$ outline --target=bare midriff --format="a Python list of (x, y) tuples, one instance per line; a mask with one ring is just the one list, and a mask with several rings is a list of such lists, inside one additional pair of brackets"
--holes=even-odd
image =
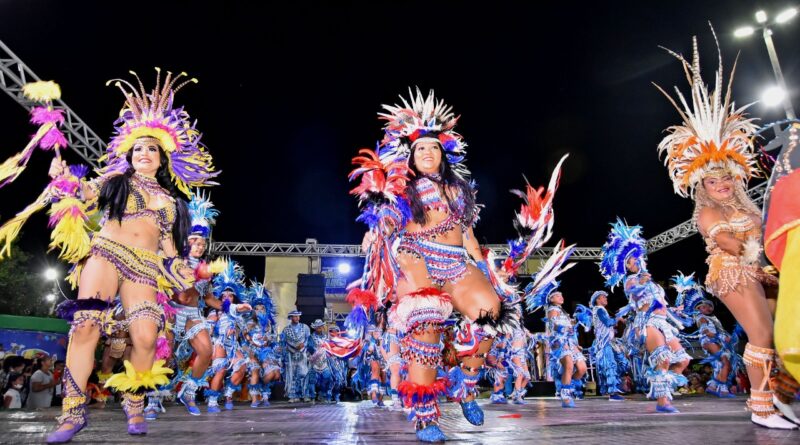
[[(448, 212), (433, 209), (426, 211), (428, 221), (424, 226), (413, 221), (408, 222), (406, 226), (406, 233), (410, 235), (418, 234), (433, 230), (441, 224), (446, 222), (450, 216)], [(430, 241), (455, 246), (463, 246), (463, 234), (460, 222), (455, 222), (453, 228), (443, 233), (438, 233), (430, 237), (425, 237)]]

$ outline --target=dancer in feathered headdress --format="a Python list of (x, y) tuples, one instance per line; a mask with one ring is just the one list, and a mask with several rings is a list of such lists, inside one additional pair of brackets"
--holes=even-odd
[(189, 360), (193, 351), (195, 356), (190, 369), (185, 375), (175, 377), (182, 382), (181, 389), (177, 396), (178, 401), (183, 404), (191, 415), (199, 415), (200, 411), (195, 402), (196, 390), (208, 387), (206, 372), (211, 364), (212, 354), (210, 331), (211, 326), (203, 315), (205, 306), (218, 310), (222, 310), (222, 302), (213, 295), (211, 283), (211, 276), (228, 266), (223, 260), (210, 263), (205, 262), (208, 243), (212, 227), (219, 212), (213, 206), (210, 200), (201, 191), (196, 191), (188, 206), (191, 224), (190, 233), (188, 237), (188, 250), (184, 258), (185, 265), (191, 269), (191, 283), (175, 288), (172, 297), (172, 304), (176, 312), (173, 330), (176, 345), (176, 358), (179, 365)]
[[(641, 384), (645, 378), (650, 386), (648, 396), (657, 400), (656, 412), (674, 413), (679, 411), (670, 403), (673, 389), (686, 384), (686, 380), (681, 374), (691, 359), (681, 344), (678, 334), (683, 325), (669, 310), (664, 289), (653, 281), (647, 269), (646, 258), (646, 241), (641, 237), (641, 226), (630, 227), (619, 218), (613, 224), (607, 240), (603, 247), (600, 269), (608, 287), (612, 289), (624, 281), (624, 290), (630, 304), (618, 312), (617, 317), (631, 311), (636, 312), (633, 322), (629, 324), (626, 336), (631, 356), (634, 362), (634, 376)], [(648, 359), (649, 369), (645, 370), (643, 357), (645, 348), (649, 355)]]
[[(585, 359), (578, 343), (577, 332), (574, 326), (574, 321), (563, 309), (564, 298), (562, 293), (558, 291), (560, 283), (553, 278), (545, 281), (534, 277), (534, 281), (527, 286), (526, 293), (526, 298), (529, 307), (544, 307), (545, 313), (546, 332), (545, 337), (550, 349), (549, 362), (550, 371), (556, 383), (556, 388), (564, 408), (575, 408), (574, 399), (582, 394), (583, 380), (587, 369)], [(571, 263), (565, 270), (575, 263)]]
[(256, 408), (260, 406), (269, 406), (272, 386), (280, 379), (280, 361), (275, 349), (276, 342), (275, 325), (275, 307), (269, 292), (262, 283), (252, 281), (247, 292), (247, 301), (253, 309), (254, 320), (248, 323), (247, 336), (250, 353), (250, 360), (248, 364), (249, 380), (248, 390), (251, 398), (251, 407)]
[(699, 339), (700, 343), (706, 354), (703, 364), (711, 364), (713, 368), (713, 376), (707, 383), (705, 392), (723, 398), (733, 398), (728, 386), (734, 381), (741, 359), (736, 351), (738, 340), (738, 334), (731, 335), (723, 327), (720, 321), (713, 315), (714, 303), (705, 296), (702, 286), (697, 283), (693, 274), (686, 276), (682, 272), (672, 277), (672, 286), (678, 293), (675, 306), (682, 307), (682, 314), (690, 318), (692, 323), (699, 328), (697, 334), (682, 336), (688, 339)]
[[(131, 328), (133, 348), (132, 361), (126, 363), (126, 372), (112, 376), (105, 384), (124, 392), (124, 405), (128, 420), (128, 432), (134, 435), (145, 434), (148, 428), (143, 415), (145, 391), (167, 382), (170, 370), (163, 367), (163, 362), (153, 362), (152, 354), (145, 352), (155, 345), (143, 344), (164, 326), (164, 309), (157, 302), (157, 291), (192, 281), (179, 257), (187, 240), (189, 222), (185, 200), (189, 193), (188, 186), (206, 186), (215, 175), (209, 153), (199, 144), (199, 134), (185, 111), (174, 106), (174, 95), (184, 84), (175, 84), (182, 75), (173, 78), (169, 73), (162, 84), (158, 74), (155, 88), (149, 93), (139, 81), (139, 89), (124, 81), (117, 81), (125, 95), (125, 105), (115, 124), (116, 133), (108, 147), (100, 177), (91, 181), (70, 179), (71, 190), (87, 209), (95, 206), (105, 212), (99, 232), (93, 236), (85, 251), (77, 248), (67, 251), (85, 253), (74, 269), (70, 278), (73, 284), (81, 283), (77, 300), (64, 303), (60, 312), (71, 320), (74, 332), (91, 330), (101, 325), (102, 315), (112, 297), (119, 292), (125, 308), (127, 322)], [(92, 362), (92, 348), (81, 343), (93, 340), (93, 335), (85, 334), (70, 339), (79, 343), (68, 347), (65, 399), (58, 429), (47, 438), (51, 442), (67, 442), (86, 425), (84, 382)], [(59, 178), (71, 170), (57, 157), (51, 164), (50, 177)], [(86, 221), (80, 219), (73, 227), (86, 226)], [(69, 214), (80, 213), (77, 205)], [(80, 255), (76, 253), (68, 259), (77, 260)], [(89, 237), (78, 237), (85, 243)]]
[(762, 231), (759, 223), (761, 212), (745, 191), (746, 181), (754, 175), (755, 156), (752, 139), (757, 127), (745, 114), (747, 106), (737, 108), (731, 98), (732, 74), (726, 88), (723, 84), (722, 60), (718, 45), (718, 68), (714, 76), (714, 88), (711, 92), (702, 79), (696, 38), (693, 38), (692, 59), (688, 61), (675, 52), (669, 51), (683, 66), (691, 93), (688, 101), (676, 87), (678, 102), (659, 88), (676, 108), (683, 122), (667, 129), (669, 133), (658, 146), (659, 153), (664, 155), (676, 193), (682, 196), (691, 196), (695, 201), (694, 219), (706, 243), (709, 269), (705, 283), (708, 290), (726, 304), (748, 335), (744, 358), (753, 387), (748, 404), (752, 412), (751, 420), (756, 424), (770, 428), (789, 429), (797, 426), (776, 414), (776, 406), (786, 413), (792, 412), (779, 401), (773, 402), (773, 391), (766, 385), (775, 357), (771, 333), (773, 329), (772, 317), (765, 299), (763, 286), (775, 286), (778, 280), (763, 272), (758, 264), (761, 251)]
[(213, 358), (210, 370), (211, 378), (208, 388), (205, 392), (209, 413), (219, 412), (218, 400), (221, 395), (225, 398), (224, 409), (233, 410), (233, 393), (241, 389), (241, 383), (246, 375), (248, 359), (246, 352), (242, 347), (241, 333), (246, 325), (245, 317), (253, 308), (244, 301), (246, 297), (246, 287), (244, 283), (244, 272), (241, 265), (227, 258), (220, 274), (215, 275), (212, 282), (213, 293), (221, 302), (221, 309), (209, 314), (209, 320), (214, 321)]
[[(431, 93), (424, 95), (417, 88), (397, 105), (385, 105), (380, 117), (384, 122), (384, 136), (376, 151), (362, 149), (350, 178), (361, 182), (351, 193), (358, 195), (363, 212), (359, 219), (371, 227), (363, 243), (367, 257), (363, 276), (354, 292), (356, 301), (367, 301), (351, 312), (364, 320), (369, 308), (392, 301), (389, 328), (405, 334), (403, 358), (411, 369), (435, 367), (440, 355), (440, 328), (455, 306), (464, 318), (458, 325), (454, 346), (462, 365), (450, 370), (447, 387), (449, 396), (460, 403), (465, 417), (475, 426), (483, 423), (483, 412), (474, 400), (477, 379), (493, 337), (500, 333), (511, 334), (518, 326), (521, 313), (515, 291), (504, 284), (485, 259), (477, 243), (472, 229), (478, 218), (479, 207), (475, 202), (475, 190), (465, 166), (466, 144), (455, 128), (458, 119), (450, 107)], [(445, 384), (411, 371), (412, 380), (400, 383), (398, 390), (406, 405), (414, 407), (417, 436), (421, 441), (437, 441), (445, 438), (438, 426), (437, 392)], [(520, 260), (548, 236), (551, 225), (552, 193), (557, 185), (558, 167), (546, 196), (530, 188), (527, 194), (529, 210), (523, 209), (528, 238), (522, 238), (505, 273), (512, 275)], [(467, 300), (459, 295), (471, 295)]]

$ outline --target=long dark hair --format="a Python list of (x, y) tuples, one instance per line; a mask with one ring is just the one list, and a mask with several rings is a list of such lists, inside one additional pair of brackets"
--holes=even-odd
[[(465, 180), (455, 174), (448, 161), (443, 147), (439, 143), (439, 149), (441, 153), (441, 162), (439, 168), (439, 173), (441, 176), (440, 184), (444, 187), (440, 192), (443, 194), (451, 213), (460, 216), (463, 221), (473, 221), (475, 216), (475, 193), (472, 186)], [(414, 156), (415, 148), (412, 148), (408, 162), (409, 166), (415, 174), (409, 183), (406, 192), (413, 218), (413, 221), (421, 225), (425, 225), (428, 221), (424, 206), (418, 193), (415, 186), (417, 181), (424, 176), (418, 169), (415, 163)], [(458, 189), (463, 197), (465, 205), (463, 211), (457, 208), (456, 203), (451, 200), (450, 194), (446, 191), (452, 187)], [(435, 134), (430, 136), (435, 138)]]
[[(160, 164), (155, 176), (159, 185), (175, 200), (177, 216), (172, 228), (172, 237), (178, 254), (184, 251), (186, 247), (190, 223), (190, 219), (185, 197), (170, 179), (167, 155), (159, 145)], [(109, 219), (117, 219), (121, 224), (130, 191), (130, 179), (135, 172), (132, 163), (132, 147), (125, 156), (130, 167), (123, 174), (112, 177), (102, 187), (98, 202), (100, 209), (107, 209)]]

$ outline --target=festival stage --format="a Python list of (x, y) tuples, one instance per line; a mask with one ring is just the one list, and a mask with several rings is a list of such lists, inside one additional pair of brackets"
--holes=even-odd
[[(752, 425), (742, 397), (731, 400), (722, 400), (706, 396), (679, 396), (673, 402), (683, 413), (674, 415), (654, 414), (654, 403), (635, 395), (626, 402), (611, 402), (597, 397), (579, 401), (576, 409), (564, 410), (556, 399), (532, 399), (524, 406), (482, 404), (486, 414), (485, 426), (474, 427), (465, 421), (457, 404), (443, 403), (442, 429), (450, 438), (449, 443), (517, 445), (524, 444), (604, 444), (669, 445), (682, 444), (701, 445), (724, 444), (800, 444), (800, 431), (769, 430)], [(137, 439), (124, 433), (124, 416), (118, 406), (101, 410), (91, 409), (90, 426), (71, 443), (189, 444), (239, 444), (262, 443), (311, 444), (377, 444), (418, 443), (404, 413), (374, 407), (370, 402), (346, 402), (335, 405), (290, 404), (277, 402), (267, 408), (250, 409), (248, 404), (237, 404), (235, 411), (194, 417), (187, 414), (183, 407), (171, 404), (158, 420), (150, 423), (150, 434)], [(0, 412), (0, 443), (43, 443), (45, 435), (52, 427), (59, 410), (51, 408), (40, 412)]]

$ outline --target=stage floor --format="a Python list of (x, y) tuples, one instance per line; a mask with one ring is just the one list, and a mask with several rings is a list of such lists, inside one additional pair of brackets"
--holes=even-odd
[[(635, 396), (624, 402), (610, 402), (605, 399), (591, 398), (579, 402), (576, 409), (564, 410), (556, 399), (531, 399), (527, 405), (488, 405), (481, 399), (486, 415), (485, 426), (473, 427), (464, 419), (457, 404), (443, 403), (442, 428), (452, 443), (517, 445), (522, 444), (626, 444), (649, 445), (698, 444), (800, 444), (800, 431), (783, 431), (769, 430), (753, 425), (744, 409), (744, 399), (721, 400), (707, 396), (680, 396), (673, 402), (683, 413), (670, 415), (654, 414), (654, 402), (647, 401), (641, 396)], [(261, 443), (314, 444), (382, 444), (417, 443), (410, 424), (406, 422), (404, 413), (374, 407), (370, 402), (349, 402), (333, 405), (290, 404), (278, 402), (267, 408), (251, 409), (247, 404), (238, 404), (233, 411), (195, 417), (187, 414), (182, 406), (168, 404), (166, 413), (150, 424), (150, 432), (146, 437), (136, 438), (125, 434), (124, 417), (120, 408), (92, 409), (89, 427), (77, 436), (73, 443), (196, 444), (238, 444)], [(41, 443), (60, 412), (52, 408), (35, 412), (0, 412), (0, 443)]]

